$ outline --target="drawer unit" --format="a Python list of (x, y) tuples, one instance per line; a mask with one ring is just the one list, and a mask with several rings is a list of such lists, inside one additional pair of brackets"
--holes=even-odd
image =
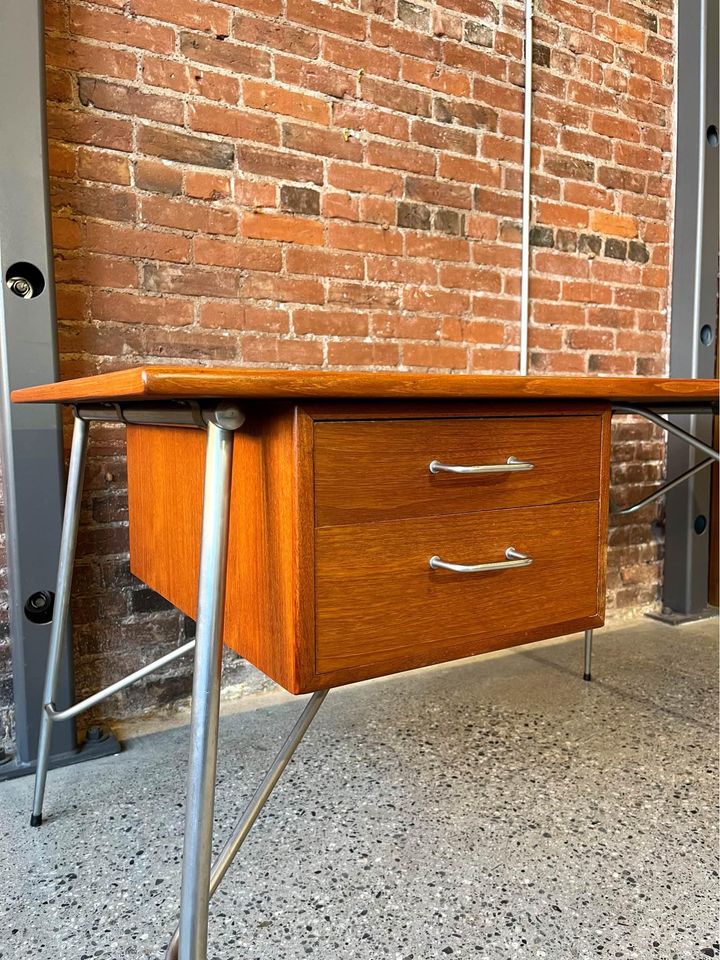
[[(609, 406), (573, 404), (564, 412), (535, 403), (530, 409), (482, 404), (471, 409), (429, 403), (400, 409), (391, 403), (366, 407), (316, 404), (304, 408), (288, 402), (247, 411), (246, 425), (234, 435), (225, 642), (293, 693), (305, 692), (601, 625), (603, 621), (609, 449)], [(202, 431), (185, 428), (128, 426), (131, 571), (190, 616), (195, 616), (205, 438)], [(487, 468), (468, 473), (429, 468), (433, 460), (446, 467)]]

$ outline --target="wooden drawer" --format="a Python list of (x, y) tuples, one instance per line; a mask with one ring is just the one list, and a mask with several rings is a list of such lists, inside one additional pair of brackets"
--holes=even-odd
[[(316, 422), (314, 429), (315, 506), (317, 526), (368, 522), (593, 499), (600, 494), (602, 415), (583, 416), (493, 417)], [(470, 475), (430, 471), (432, 460), (446, 465), (500, 467), (500, 471)], [(503, 473), (509, 458), (532, 464), (532, 469)]]
[[(561, 633), (576, 622), (597, 616), (600, 610), (599, 504), (590, 501), (568, 504), (320, 529), (316, 537), (316, 667), (319, 674), (389, 662), (409, 664), (469, 655), (532, 638), (537, 629)], [(481, 564), (505, 560), (508, 546), (532, 557), (532, 565), (488, 572), (464, 573), (429, 569), (431, 556), (463, 564)]]

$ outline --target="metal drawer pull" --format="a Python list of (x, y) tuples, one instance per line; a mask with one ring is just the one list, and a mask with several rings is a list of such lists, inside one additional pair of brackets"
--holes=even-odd
[(504, 464), (497, 464), (470, 466), (447, 465), (434, 460), (429, 464), (429, 469), (431, 473), (436, 474), (442, 472), (457, 474), (488, 474), (508, 472), (520, 472), (532, 470), (535, 467), (533, 463), (521, 461), (511, 455)]
[(443, 569), (458, 573), (473, 573), (493, 571), (527, 566), (533, 563), (533, 558), (516, 550), (512, 547), (508, 547), (505, 552), (507, 560), (473, 565), (452, 563), (444, 561), (437, 556), (431, 557), (429, 563), (430, 569)]

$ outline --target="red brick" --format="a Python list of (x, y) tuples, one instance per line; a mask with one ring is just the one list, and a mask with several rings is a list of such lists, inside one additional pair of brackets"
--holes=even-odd
[(204, 133), (209, 133), (228, 138), (275, 145), (280, 143), (279, 125), (277, 120), (254, 114), (244, 110), (232, 109), (204, 103), (193, 103), (189, 105), (188, 116), (189, 124), (192, 129)]
[(86, 7), (74, 3), (69, 5), (69, 28), (71, 36), (82, 37), (144, 49), (157, 53), (171, 54), (175, 44), (175, 32), (170, 27), (151, 24), (123, 14), (100, 9), (97, 5)]
[(603, 210), (595, 210), (591, 212), (590, 221), (590, 225), (592, 230), (597, 233), (606, 234), (611, 236), (626, 237), (633, 237), (637, 236), (637, 224), (634, 217), (610, 213)]
[(190, 241), (176, 234), (159, 232), (135, 227), (128, 227), (115, 224), (89, 221), (86, 228), (87, 248), (95, 253), (113, 253), (123, 256), (179, 262), (189, 262), (190, 250)]
[(477, 150), (477, 138), (474, 134), (442, 124), (433, 123), (426, 121), (416, 121), (412, 123), (411, 138), (416, 143), (433, 148), (474, 155)]
[(234, 145), (151, 126), (141, 125), (138, 131), (138, 148), (139, 152), (183, 163), (222, 169), (232, 168), (234, 160)]
[(130, 9), (133, 14), (215, 34), (228, 34), (230, 23), (230, 12), (214, 4), (205, 3), (200, 0), (172, 0), (171, 4), (163, 0), (131, 0)]
[(77, 168), (77, 154), (74, 148), (69, 145), (51, 141), (48, 145), (48, 154), (49, 172), (51, 177), (74, 178)]
[(415, 287), (410, 287), (405, 289), (403, 296), (403, 309), (426, 313), (437, 313), (453, 315), (461, 315), (469, 309), (471, 299), (468, 295), (456, 292)]
[(328, 125), (329, 121), (329, 107), (327, 103), (319, 98), (310, 96), (258, 81), (246, 80), (243, 86), (243, 94), (245, 105), (252, 108), (286, 116), (290, 116), (316, 123)]
[(317, 280), (305, 278), (288, 278), (280, 277), (270, 274), (253, 274), (248, 277), (243, 287), (243, 294), (250, 299), (265, 299), (285, 303), (323, 304), (325, 296), (323, 284)]
[(479, 185), (498, 187), (500, 183), (500, 167), (484, 161), (442, 154), (440, 158), (439, 171), (439, 177), (457, 180)]
[(360, 40), (365, 37), (366, 25), (364, 18), (356, 13), (332, 5), (314, 2), (310, 0), (287, 0), (287, 15), (288, 19), (325, 31)]
[(369, 77), (362, 79), (361, 87), (362, 99), (397, 112), (413, 115), (429, 117), (432, 112), (432, 96), (424, 91), (419, 91), (400, 84)]
[(310, 62), (295, 57), (276, 55), (274, 59), (275, 63), (275, 79), (311, 91), (315, 91), (338, 98), (354, 96), (356, 89), (356, 75), (343, 69), (321, 63)]
[(79, 178), (93, 181), (126, 185), (130, 183), (130, 166), (128, 158), (121, 154), (82, 147), (77, 151), (77, 174)]
[(438, 62), (442, 61), (443, 51), (441, 44), (435, 39), (421, 35), (416, 31), (403, 29), (374, 19), (370, 24), (370, 35), (372, 43), (377, 47), (388, 48), (397, 52)]
[(180, 93), (194, 94), (201, 97), (231, 104), (237, 103), (239, 95), (240, 85), (237, 78), (202, 68), (190, 68), (184, 63), (159, 57), (146, 56), (143, 57), (142, 68), (143, 81), (148, 85), (170, 89)]
[(180, 37), (180, 48), (182, 55), (189, 60), (222, 68), (237, 74), (247, 74), (260, 77), (269, 77), (271, 72), (271, 60), (269, 54), (250, 45), (235, 43), (227, 39), (221, 39), (200, 34), (183, 32)]
[(297, 334), (311, 334), (338, 337), (348, 336), (355, 337), (365, 337), (368, 333), (368, 314), (342, 311), (295, 309), (293, 313), (293, 328)]
[(281, 270), (282, 260), (280, 249), (262, 243), (254, 243), (248, 240), (226, 239), (202, 236), (196, 236), (193, 240), (194, 261), (198, 264), (275, 272)]
[(352, 43), (333, 37), (324, 37), (322, 50), (324, 59), (354, 71), (361, 69), (367, 74), (379, 76), (395, 80), (399, 77), (400, 69), (400, 57), (393, 53), (378, 50), (364, 43)]
[(245, 173), (273, 177), (279, 180), (286, 180), (302, 182), (323, 183), (323, 169), (322, 162), (314, 158), (304, 157), (269, 149), (256, 147), (251, 145), (241, 144), (239, 148), (238, 167)]
[(344, 225), (332, 223), (328, 227), (328, 242), (331, 247), (348, 250), (386, 254), (399, 254), (402, 250), (402, 236), (397, 230), (386, 230), (379, 227), (359, 225)]
[(500, 372), (504, 373), (517, 371), (519, 362), (517, 352), (506, 349), (490, 349), (478, 348), (471, 351), (470, 366), (471, 372)]
[[(238, 13), (233, 19), (232, 34), (235, 39), (259, 46), (268, 46), (274, 49), (289, 52), (309, 58), (316, 58), (320, 49), (320, 41), (316, 32), (295, 27), (285, 23), (272, 21)], [(268, 16), (272, 16), (263, 8), (260, 12)], [(264, 0), (257, 0), (260, 4)]]
[(304, 218), (262, 213), (256, 214), (247, 214), (243, 217), (242, 226), (243, 235), (260, 239), (272, 240), (309, 245), (323, 245), (323, 226), (321, 222)]
[(189, 170), (184, 177), (185, 192), (188, 196), (211, 201), (229, 198), (231, 193), (231, 180), (229, 176), (201, 171)]
[(408, 367), (447, 370), (462, 370), (467, 368), (467, 349), (461, 346), (433, 344), (429, 345), (409, 341), (403, 345), (403, 361)]
[(375, 308), (394, 308), (399, 306), (400, 300), (398, 288), (387, 284), (382, 287), (372, 283), (355, 283), (336, 280), (330, 280), (327, 289), (327, 302), (347, 306)]
[(415, 149), (408, 147), (398, 147), (380, 142), (373, 141), (368, 144), (367, 151), (367, 160), (369, 164), (407, 171), (420, 174), (432, 174), (435, 169), (435, 155), (429, 151)]
[(392, 343), (351, 341), (332, 341), (328, 343), (328, 364), (336, 366), (388, 367), (395, 368), (399, 361), (399, 350), (397, 345)]
[[(568, 204), (557, 204), (544, 201), (540, 201), (536, 205), (537, 210), (536, 214), (537, 222), (541, 224), (548, 224), (561, 227), (584, 228), (588, 226), (589, 220), (589, 213), (587, 209), (582, 207)], [(600, 232), (597, 226), (592, 227)]]
[(142, 92), (135, 87), (88, 77), (80, 77), (78, 85), (78, 93), (80, 101), (83, 105), (106, 111), (145, 118), (163, 123), (179, 125), (183, 122), (183, 105), (180, 100)]
[(349, 279), (361, 279), (364, 274), (364, 262), (362, 257), (347, 253), (333, 253), (327, 250), (319, 251), (304, 250), (299, 248), (288, 248), (286, 255), (286, 268), (289, 273), (307, 274), (313, 276), (322, 276), (337, 277)]
[(275, 308), (233, 303), (225, 301), (212, 301), (204, 303), (200, 308), (199, 319), (203, 326), (228, 330), (236, 330), (272, 333), (285, 333), (289, 331), (289, 315), (287, 311)]
[(101, 72), (103, 76), (120, 79), (133, 79), (137, 73), (138, 55), (133, 51), (113, 49), (96, 43), (49, 35), (45, 41), (45, 56), (47, 65), (78, 72)]
[(436, 91), (463, 98), (470, 97), (470, 79), (464, 72), (445, 70), (434, 64), (412, 59), (404, 59), (402, 66), (402, 78), (407, 82), (428, 87)]
[(84, 243), (86, 239), (82, 224), (70, 218), (54, 216), (52, 222), (52, 237), (54, 247), (65, 250), (79, 249)]
[(93, 294), (91, 311), (94, 319), (98, 320), (139, 325), (156, 325), (179, 326), (191, 324), (193, 320), (193, 301), (163, 297), (149, 297), (134, 293), (97, 291)]
[(88, 112), (71, 111), (50, 106), (47, 116), (48, 137), (52, 140), (77, 143), (128, 152), (132, 150), (133, 127), (130, 121), (95, 115)]
[(436, 260), (458, 261), (467, 262), (470, 248), (469, 244), (465, 239), (445, 237), (435, 234), (429, 234), (428, 233), (408, 233), (406, 239), (406, 251), (408, 256), (415, 257), (427, 257)]
[(364, 167), (331, 163), (328, 170), (328, 182), (333, 186), (354, 192), (398, 196), (402, 196), (403, 183), (402, 178), (397, 174)]
[(169, 199), (165, 197), (148, 195), (142, 198), (141, 207), (141, 218), (147, 222), (186, 231), (231, 235), (237, 231), (237, 215), (235, 210), (216, 208), (201, 202), (195, 203), (185, 199)]
[(606, 137), (630, 141), (639, 142), (640, 138), (640, 132), (638, 124), (621, 117), (600, 113), (595, 113), (592, 118), (592, 128), (594, 132)]
[(178, 166), (159, 161), (146, 159), (138, 159), (134, 165), (134, 179), (136, 188), (156, 193), (163, 193), (173, 195), (179, 195), (182, 190), (182, 171)]
[(353, 160), (361, 159), (363, 152), (362, 144), (353, 137), (345, 137), (341, 132), (334, 130), (317, 129), (312, 127), (291, 123), (283, 123), (282, 128), (282, 141), (284, 146), (297, 151), (338, 159)]
[(362, 133), (371, 133), (397, 140), (406, 141), (410, 139), (410, 122), (408, 118), (400, 116), (396, 113), (384, 113), (367, 106), (344, 102), (334, 102), (332, 109), (332, 121), (334, 126)]
[(374, 313), (372, 319), (372, 332), (376, 336), (406, 340), (422, 340), (435, 339), (438, 334), (438, 328), (442, 321), (436, 317), (428, 317), (416, 314), (410, 315), (403, 313)]
[(72, 183), (63, 180), (54, 182), (51, 186), (51, 199), (54, 209), (60, 209), (78, 215), (114, 221), (133, 221), (137, 213), (137, 200), (130, 188), (104, 184)]
[(245, 361), (265, 364), (269, 363), (306, 366), (318, 365), (322, 363), (323, 355), (323, 344), (318, 341), (291, 340), (286, 338), (268, 337), (257, 338), (245, 337), (242, 342), (242, 356)]
[(346, 193), (326, 191), (322, 196), (321, 209), (322, 215), (327, 218), (334, 218), (356, 221), (360, 220), (359, 211), (360, 202), (358, 198)]

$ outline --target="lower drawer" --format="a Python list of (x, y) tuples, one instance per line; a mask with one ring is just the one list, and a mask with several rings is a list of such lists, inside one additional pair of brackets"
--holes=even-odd
[[(315, 546), (316, 628), (316, 673), (324, 674), (353, 670), (368, 676), (477, 653), (598, 624), (603, 613), (599, 503), (594, 501), (317, 529)], [(532, 558), (532, 564), (470, 574), (430, 568), (428, 560), (435, 555), (448, 562), (473, 565), (505, 561), (508, 547)]]

